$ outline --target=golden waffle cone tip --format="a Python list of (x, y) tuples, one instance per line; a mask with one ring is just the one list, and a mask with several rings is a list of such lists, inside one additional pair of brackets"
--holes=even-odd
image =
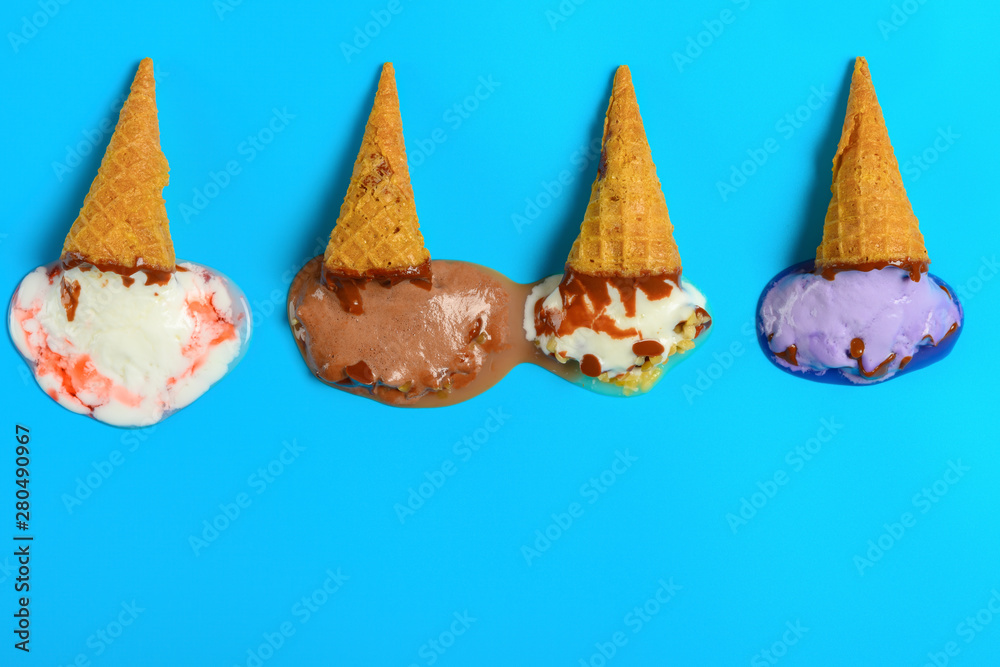
[(567, 269), (590, 276), (633, 278), (658, 275), (680, 276), (681, 262), (665, 200), (642, 122), (629, 69), (623, 65), (616, 72), (605, 120), (600, 163), (580, 232), (571, 249), (567, 261)]
[(874, 89), (866, 60), (860, 56), (855, 63), (842, 135), (833, 162), (832, 196), (825, 219), (823, 239), (816, 252), (816, 267), (831, 279), (839, 269), (869, 270), (893, 264), (908, 270), (915, 279), (928, 268), (929, 259), (918, 223), (908, 199), (880, 106)]
[(388, 278), (426, 275), (430, 258), (420, 231), (407, 164), (398, 97), (392, 63), (386, 63), (383, 67), (374, 102), (365, 130), (348, 189), (324, 256), (324, 271), (328, 276), (351, 278)]
[(169, 181), (169, 167), (160, 145), (152, 59), (146, 58), (141, 62), (96, 176), (85, 199), (80, 212), (66, 237), (63, 249), (63, 261), (67, 263), (85, 262), (106, 270), (111, 269), (130, 274), (140, 268), (160, 272), (172, 272), (175, 266), (175, 257), (162, 190)]

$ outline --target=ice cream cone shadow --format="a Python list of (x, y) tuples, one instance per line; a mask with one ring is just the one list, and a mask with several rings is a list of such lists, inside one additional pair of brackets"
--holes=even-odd
[(34, 260), (36, 264), (46, 263), (50, 260), (48, 249), (61, 246), (66, 235), (66, 225), (80, 214), (81, 204), (88, 193), (95, 174), (98, 170), (111, 139), (122, 101), (128, 96), (138, 62), (134, 68), (123, 77), (117, 92), (109, 95), (102, 106), (106, 113), (90, 127), (83, 129), (73, 136), (75, 141), (64, 146), (61, 159), (52, 162), (53, 174), (60, 187), (60, 194), (56, 196), (56, 204), (45, 237), (39, 245), (40, 254)]
[[(379, 82), (379, 75), (377, 71), (370, 84), (358, 98), (359, 102), (349, 115), (349, 123), (337, 129), (337, 134), (346, 138), (341, 152), (331, 161), (328, 176), (323, 182), (329, 185), (317, 202), (315, 212), (308, 227), (309, 231), (302, 246), (297, 251), (295, 257), (289, 259), (290, 264), (298, 262), (296, 269), (308, 259), (323, 251), (330, 233), (330, 219), (337, 219), (352, 173), (357, 153), (355, 143), (357, 138), (364, 133), (370, 111), (370, 107), (366, 101), (374, 98)], [(275, 233), (284, 233), (284, 228), (277, 228)], [(322, 240), (322, 244), (317, 251), (318, 240)]]
[(612, 87), (610, 83), (602, 91), (594, 107), (592, 124), (581, 137), (579, 152), (580, 158), (571, 165), (570, 173), (574, 174), (575, 180), (562, 191), (560, 200), (564, 202), (559, 208), (562, 212), (557, 221), (552, 226), (556, 231), (546, 243), (548, 247), (544, 255), (546, 262), (540, 269), (545, 276), (564, 271), (566, 248), (570, 247), (580, 232), (580, 222), (584, 217), (588, 204), (594, 174), (600, 161), (601, 146), (608, 99), (611, 95)]
[(840, 138), (843, 123), (842, 110), (846, 108), (855, 61), (851, 59), (847, 64), (840, 89), (835, 100), (831, 100), (828, 106), (833, 109), (827, 129), (814, 149), (812, 164), (813, 181), (812, 186), (804, 197), (800, 217), (795, 230), (796, 234), (794, 244), (789, 247), (788, 263), (796, 263), (815, 255), (816, 248), (821, 242), (823, 229), (815, 221), (823, 219), (830, 201), (830, 155), (835, 153)]

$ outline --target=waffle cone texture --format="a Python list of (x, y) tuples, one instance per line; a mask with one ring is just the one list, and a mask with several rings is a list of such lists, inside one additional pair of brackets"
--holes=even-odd
[(175, 269), (175, 257), (162, 190), (169, 182), (169, 169), (167, 161), (161, 150), (159, 133), (152, 59), (146, 58), (141, 62), (96, 176), (64, 243), (63, 260), (79, 260), (101, 267), (106, 266), (127, 269), (145, 268), (169, 272)]
[(324, 255), (324, 269), (328, 275), (352, 278), (378, 278), (412, 275), (420, 272), (430, 260), (419, 227), (407, 163), (398, 97), (392, 63), (386, 63), (383, 67), (374, 102), (366, 127), (347, 192)]
[(615, 74), (612, 93), (606, 115), (598, 174), (592, 186), (591, 196), (579, 234), (570, 251), (566, 265), (567, 269), (591, 276), (632, 278), (656, 275), (680, 275), (681, 262), (665, 200), (642, 122), (629, 69), (621, 65)]
[(819, 271), (856, 268), (866, 270), (887, 265), (900, 266), (913, 274), (926, 270), (929, 259), (918, 224), (905, 190), (881, 109), (874, 89), (866, 60), (860, 56), (855, 63), (842, 135), (833, 162), (832, 195), (825, 220), (822, 242), (816, 251), (816, 266)]

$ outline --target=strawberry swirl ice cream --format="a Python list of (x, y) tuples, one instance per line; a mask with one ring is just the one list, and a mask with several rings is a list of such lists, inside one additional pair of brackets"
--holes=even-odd
[(11, 302), (8, 325), (12, 340), (30, 366), (41, 388), (63, 407), (115, 426), (144, 426), (153, 424), (195, 400), (237, 363), (249, 341), (251, 322), (248, 305), (240, 290), (224, 276), (193, 262), (178, 263), (175, 272), (160, 275), (137, 273), (132, 278), (84, 264), (68, 268), (59, 262), (35, 269), (22, 280)]

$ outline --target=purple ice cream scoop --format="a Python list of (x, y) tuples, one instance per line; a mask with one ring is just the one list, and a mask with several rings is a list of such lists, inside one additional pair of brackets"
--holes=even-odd
[(904, 369), (912, 370), (937, 360), (950, 350), (962, 325), (963, 311), (953, 291), (941, 280), (930, 274), (922, 274), (919, 281), (913, 281), (906, 270), (893, 266), (868, 271), (842, 270), (831, 280), (813, 272), (813, 261), (794, 266), (778, 275), (765, 289), (758, 304), (757, 325), (761, 346), (776, 365), (790, 372), (823, 381), (869, 384), (889, 379)]

